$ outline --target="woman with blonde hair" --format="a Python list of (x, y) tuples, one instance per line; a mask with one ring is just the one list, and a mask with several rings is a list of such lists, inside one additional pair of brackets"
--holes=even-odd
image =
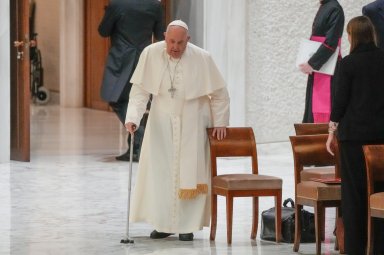
[[(345, 245), (346, 253), (350, 255), (356, 254), (360, 255), (366, 253), (367, 233), (367, 189), (365, 164), (362, 146), (366, 144), (384, 144), (384, 53), (376, 45), (375, 30), (369, 18), (361, 15), (350, 20), (347, 26), (348, 39), (350, 43), (350, 54), (342, 59), (339, 70), (336, 75), (336, 89), (335, 100), (332, 108), (329, 126), (329, 137), (326, 145), (329, 152), (333, 153), (331, 146), (336, 130), (339, 143), (341, 162), (341, 174), (342, 182), (341, 187), (342, 213), (345, 230)], [(384, 244), (384, 228), (378, 229), (379, 224), (374, 224), (376, 228), (375, 233), (375, 244)], [(375, 245), (375, 254), (384, 254), (384, 248)]]

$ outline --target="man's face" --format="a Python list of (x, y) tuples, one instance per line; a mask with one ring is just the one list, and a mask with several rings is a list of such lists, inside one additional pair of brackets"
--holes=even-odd
[(167, 53), (173, 58), (180, 58), (184, 52), (188, 42), (190, 38), (188, 34), (187, 30), (179, 26), (170, 26), (167, 31), (167, 32), (164, 33)]

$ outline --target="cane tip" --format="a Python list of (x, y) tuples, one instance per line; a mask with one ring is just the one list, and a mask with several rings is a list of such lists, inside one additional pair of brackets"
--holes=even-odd
[(133, 244), (134, 242), (134, 240), (128, 239), (123, 239), (119, 242), (125, 244), (131, 244), (129, 243)]

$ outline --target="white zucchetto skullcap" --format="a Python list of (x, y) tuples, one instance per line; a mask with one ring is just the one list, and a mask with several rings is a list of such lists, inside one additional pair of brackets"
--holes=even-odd
[(182, 27), (188, 31), (188, 27), (186, 23), (181, 20), (175, 20), (171, 22), (170, 22), (168, 26), (168, 27), (173, 26), (178, 26)]

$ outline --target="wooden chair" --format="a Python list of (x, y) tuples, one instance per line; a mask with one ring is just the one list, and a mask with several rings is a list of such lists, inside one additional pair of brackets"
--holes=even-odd
[[(301, 180), (306, 181), (313, 179), (313, 178), (320, 179), (335, 178), (335, 167), (333, 166), (321, 166), (323, 167), (316, 166), (312, 166), (310, 167), (304, 167), (305, 171), (301, 171)], [(294, 126), (295, 131), (296, 135), (309, 135), (324, 134), (328, 134), (328, 123), (295, 123)]]
[[(251, 236), (251, 240), (256, 238), (258, 226), (259, 203), (258, 196), (275, 196), (275, 222), (276, 240), (278, 243), (281, 239), (281, 225), (282, 179), (275, 177), (264, 175), (259, 175), (258, 170), (257, 155), (255, 138), (252, 128), (248, 127), (243, 128), (227, 128), (227, 134), (226, 138), (220, 141), (212, 136), (212, 128), (207, 129), (210, 145), (212, 175), (211, 222), (210, 240), (215, 240), (217, 221), (217, 195), (226, 196), (227, 230), (227, 243), (231, 245), (232, 238), (233, 197), (253, 197), (253, 218)], [(217, 157), (251, 157), (252, 161), (252, 173), (238, 173), (221, 175), (217, 175)]]
[[(324, 179), (335, 178), (335, 166), (305, 166), (303, 171), (301, 171), (301, 181), (309, 181), (313, 179)], [(328, 123), (294, 123), (294, 127), (296, 135), (309, 135), (324, 134), (328, 134)], [(322, 235), (321, 236), (323, 242), (325, 239), (325, 208), (321, 216), (321, 231)]]
[(328, 134), (328, 123), (295, 123), (294, 126), (295, 131), (296, 135), (307, 135), (324, 134)]
[[(328, 136), (327, 134), (320, 134), (316, 135), (312, 135), (290, 136), (294, 160), (295, 196), (295, 200), (296, 204), (295, 209), (295, 234), (293, 251), (297, 252), (299, 249), (301, 237), (301, 211), (304, 205), (314, 207), (316, 239), (316, 254), (321, 254), (321, 240), (322, 235), (321, 231), (322, 221), (322, 215), (326, 207), (335, 207), (340, 208), (341, 204), (341, 188), (340, 184), (333, 184), (331, 185), (313, 181), (305, 181), (301, 180), (301, 172), (303, 171), (304, 165), (324, 165), (322, 164), (336, 165), (336, 177), (339, 177), (338, 162), (338, 152), (337, 143), (335, 143), (336, 147), (336, 156), (334, 157), (328, 153), (325, 146)], [(344, 249), (342, 245), (340, 245), (340, 252), (342, 253)], [(336, 240), (335, 248), (338, 249), (338, 240)]]
[(367, 253), (369, 255), (373, 254), (373, 246), (374, 234), (372, 222), (372, 217), (380, 218), (384, 218), (384, 192), (375, 192), (375, 182), (384, 182), (384, 145), (364, 145), (363, 148), (365, 159), (366, 164), (368, 196), (368, 218), (367, 216), (368, 224), (368, 230)]

